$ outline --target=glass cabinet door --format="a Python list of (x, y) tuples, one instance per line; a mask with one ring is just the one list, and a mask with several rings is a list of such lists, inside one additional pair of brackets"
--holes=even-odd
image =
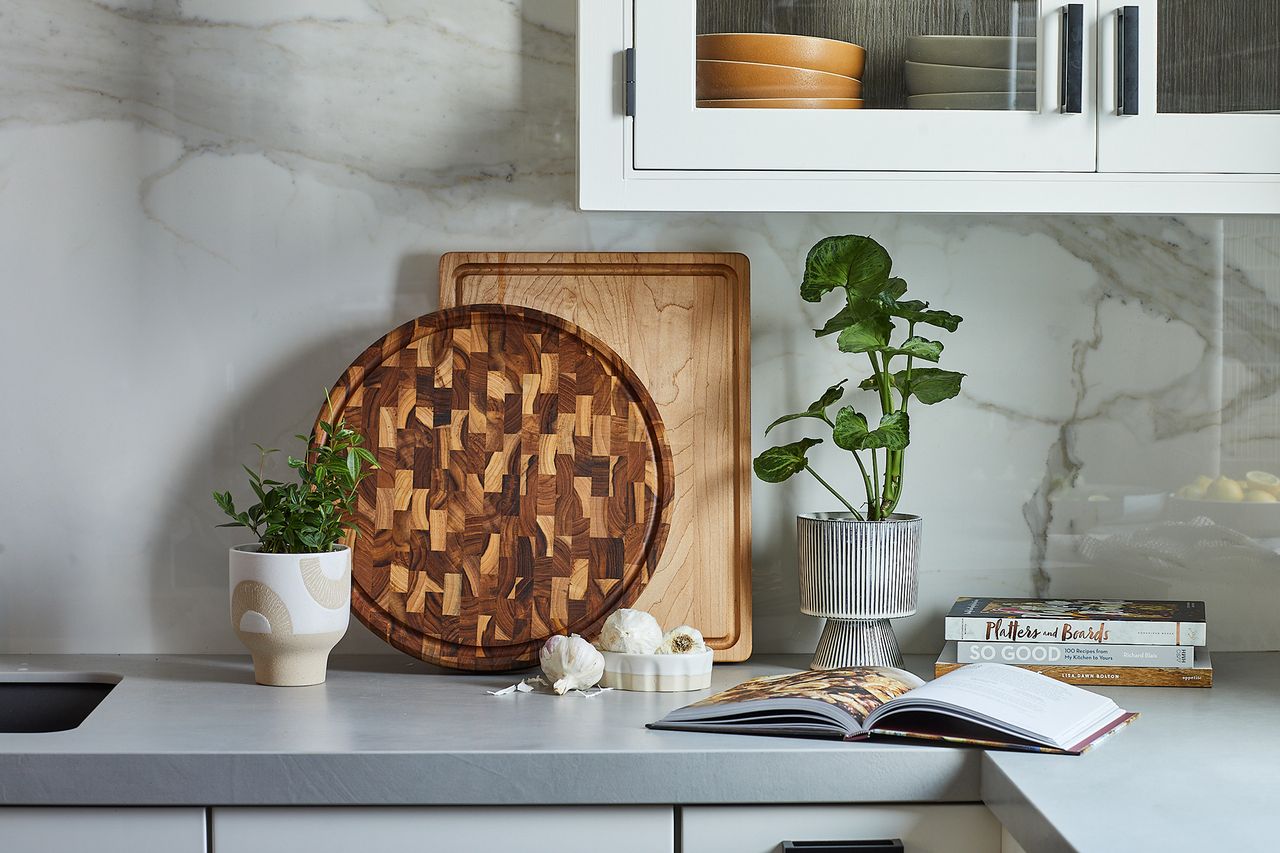
[(1097, 0), (1078, 3), (1038, 0), (638, 0), (634, 3), (633, 156), (635, 169), (676, 170), (930, 171), (963, 172), (1092, 171), (1096, 168), (1095, 37)]
[(1280, 173), (1280, 2), (1270, 0), (1106, 0), (1100, 12), (1100, 104), (1099, 171), (1132, 172)]

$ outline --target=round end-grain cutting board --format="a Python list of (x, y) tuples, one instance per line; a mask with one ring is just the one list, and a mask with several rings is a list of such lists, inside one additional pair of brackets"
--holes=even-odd
[(353, 543), (353, 611), (364, 624), (399, 650), (436, 664), (471, 670), (513, 669), (536, 663), (541, 644), (552, 634), (572, 632), (594, 637), (609, 613), (634, 601), (653, 572), (665, 540), (674, 487), (672, 461), (656, 406), (626, 363), (599, 340), (562, 319), (530, 309), (496, 305), (472, 305), (436, 312), (401, 326), (370, 346), (350, 367), (330, 394), (335, 414), (361, 433), (381, 466), (360, 485), (357, 503), (358, 536)]

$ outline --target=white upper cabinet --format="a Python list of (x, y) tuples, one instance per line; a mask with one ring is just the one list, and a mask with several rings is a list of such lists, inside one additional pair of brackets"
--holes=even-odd
[(1206, 173), (1280, 173), (1280, 3), (1275, 0), (1132, 0), (1125, 4), (1104, 0), (1100, 22), (1100, 85), (1099, 170), (1103, 172)]
[[(1280, 3), (1275, 0), (1082, 0), (614, 0), (580, 0), (578, 45), (579, 203), (582, 209), (993, 212), (1280, 213)], [(822, 46), (769, 37), (727, 45), (702, 37), (717, 33), (795, 34), (854, 42), (866, 49), (863, 56), (799, 57), (778, 51)]]

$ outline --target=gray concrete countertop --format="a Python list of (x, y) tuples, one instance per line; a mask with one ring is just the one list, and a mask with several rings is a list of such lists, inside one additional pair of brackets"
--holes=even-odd
[(1114, 851), (1276, 851), (1280, 844), (1280, 653), (1214, 653), (1214, 688), (1122, 688), (1096, 689), (1127, 709), (1140, 712), (1139, 719), (1093, 751), (1079, 757), (988, 751), (982, 767), (982, 798), (1029, 853), (1043, 850)]
[[(518, 681), (515, 675), (458, 675), (400, 657), (349, 657), (332, 660), (328, 683), (307, 689), (254, 686), (247, 658), (103, 656), (0, 657), (0, 670), (111, 671), (125, 678), (78, 730), (47, 734), (0, 734), (0, 803), (7, 805), (303, 805), (819, 803), (985, 801), (1027, 851), (1263, 850), (1280, 837), (1280, 732), (1275, 725), (1280, 697), (1280, 653), (1218, 654), (1213, 689), (1100, 689), (1141, 719), (1084, 757), (1064, 757), (896, 743), (856, 743), (649, 731), (643, 725), (705, 694), (606, 693), (595, 697), (518, 694), (495, 698), (484, 692)], [(717, 665), (713, 691), (757, 675), (802, 667), (803, 657), (767, 657), (743, 665)], [(925, 675), (931, 661), (915, 657), (909, 667)]]
[(275, 805), (761, 803), (765, 802), (978, 801), (981, 753), (901, 743), (872, 744), (649, 731), (643, 726), (680, 706), (754, 676), (803, 667), (806, 658), (777, 658), (737, 665), (717, 665), (711, 690), (676, 694), (608, 692), (593, 697), (532, 693), (493, 697), (485, 692), (517, 682), (519, 674), (455, 674), (404, 657), (358, 656), (333, 658), (326, 684), (302, 689), (255, 686), (248, 658), (101, 656), (0, 657), (0, 672), (18, 669), (113, 672), (125, 678), (76, 730), (44, 734), (0, 734), (0, 800), (6, 804)]

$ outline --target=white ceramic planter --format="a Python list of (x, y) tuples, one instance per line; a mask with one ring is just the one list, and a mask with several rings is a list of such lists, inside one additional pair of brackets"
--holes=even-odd
[(801, 612), (828, 619), (810, 668), (824, 670), (855, 666), (903, 666), (903, 659), (889, 620), (915, 614), (918, 598), (918, 555), (922, 522), (919, 516), (896, 513), (885, 521), (859, 521), (847, 513), (817, 513), (798, 516), (798, 566)]
[(680, 692), (704, 689), (710, 687), (714, 652), (709, 650), (701, 653), (685, 654), (626, 654), (606, 651), (602, 652), (605, 662), (605, 670), (600, 685), (630, 691), (661, 692)]
[(276, 686), (303, 686), (325, 681), (328, 655), (349, 626), (351, 583), (351, 552), (345, 545), (325, 554), (260, 554), (257, 543), (237, 546), (230, 550), (230, 603), (232, 626), (253, 657), (256, 682)]

